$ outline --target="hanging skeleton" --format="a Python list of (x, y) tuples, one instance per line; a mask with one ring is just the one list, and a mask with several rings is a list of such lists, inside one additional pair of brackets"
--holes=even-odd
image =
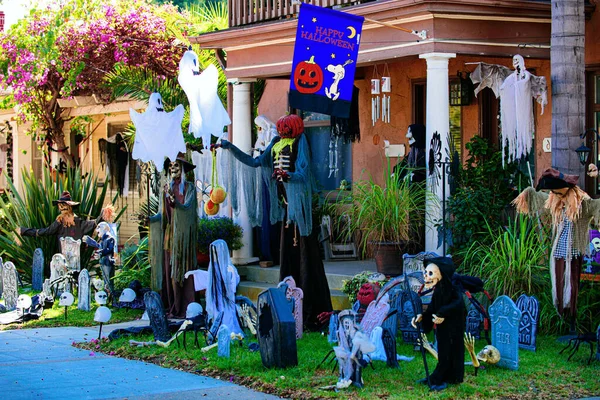
[(332, 174), (336, 178), (338, 177), (339, 167), (338, 163), (339, 157), (339, 150), (338, 146), (339, 138), (338, 136), (330, 138), (329, 149), (329, 173), (328, 177), (331, 178)]

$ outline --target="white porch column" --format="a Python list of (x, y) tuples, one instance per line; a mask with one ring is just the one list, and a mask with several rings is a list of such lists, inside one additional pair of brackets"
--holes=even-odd
[[(448, 157), (449, 113), (449, 88), (448, 67), (449, 59), (456, 57), (456, 53), (429, 53), (418, 56), (427, 61), (426, 124), (426, 164), (428, 172), (430, 164), (436, 160), (431, 160), (429, 155), (431, 147), (440, 139), (439, 144), (434, 146), (434, 150), (442, 161), (449, 161)], [(435, 225), (442, 223), (442, 202), (444, 195), (447, 199), (449, 195), (448, 175), (445, 176), (445, 186), (443, 180), (443, 166), (439, 164), (435, 166), (436, 173), (427, 177), (427, 190), (433, 192), (436, 198), (428, 199), (426, 205), (426, 214), (427, 218), (425, 247), (427, 251), (432, 251), (442, 255), (447, 251), (441, 243), (438, 247), (439, 238), (438, 231)]]
[[(233, 85), (232, 130), (232, 143), (245, 152), (250, 152), (252, 148), (252, 114), (251, 83), (257, 81), (254, 79), (232, 79), (227, 81)], [(240, 250), (233, 251), (233, 257), (232, 262), (236, 265), (243, 265), (258, 261), (258, 257), (253, 257), (253, 239), (252, 230), (244, 198), (241, 195), (240, 208), (240, 212), (238, 216), (233, 216), (234, 222), (240, 225), (243, 230), (243, 236), (242, 241), (244, 245)]]

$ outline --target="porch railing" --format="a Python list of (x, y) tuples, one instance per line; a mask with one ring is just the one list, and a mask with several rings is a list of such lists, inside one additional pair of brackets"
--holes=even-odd
[[(296, 16), (299, 10), (300, 1), (286, 0), (228, 0), (229, 14), (229, 24), (230, 28), (273, 20), (290, 18)], [(302, 2), (309, 3), (317, 6), (330, 8), (336, 6), (344, 6), (365, 3), (370, 0), (303, 0)]]

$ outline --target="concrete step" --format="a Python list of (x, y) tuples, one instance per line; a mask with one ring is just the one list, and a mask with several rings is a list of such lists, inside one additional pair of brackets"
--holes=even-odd
[[(251, 299), (255, 304), (257, 303), (258, 295), (263, 291), (277, 286), (277, 284), (260, 282), (242, 281), (238, 285), (236, 294), (245, 296)], [(332, 305), (334, 310), (343, 310), (351, 307), (349, 300), (346, 294), (345, 294), (339, 290), (330, 290)]]

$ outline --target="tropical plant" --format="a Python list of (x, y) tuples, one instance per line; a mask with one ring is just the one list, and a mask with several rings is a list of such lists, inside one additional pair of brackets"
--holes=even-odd
[(235, 224), (231, 218), (225, 217), (216, 217), (212, 218), (204, 217), (199, 219), (198, 226), (198, 244), (197, 251), (208, 255), (210, 244), (217, 239), (223, 239), (227, 244), (230, 250), (237, 250), (243, 247), (242, 237), (243, 233), (241, 226)]
[(138, 244), (127, 243), (124, 247), (120, 254), (122, 262), (122, 266), (115, 274), (113, 280), (115, 289), (120, 290), (127, 288), (132, 281), (139, 280), (143, 287), (149, 287), (151, 278), (151, 267), (148, 256), (148, 238), (144, 237)]
[(412, 183), (407, 179), (401, 179), (402, 171), (398, 171), (394, 174), (390, 165), (389, 159), (387, 159), (387, 166), (384, 170), (384, 185), (379, 185), (370, 175), (368, 180), (361, 180), (354, 182), (352, 192), (348, 195), (340, 191), (337, 215), (339, 224), (346, 227), (345, 231), (347, 238), (352, 238), (356, 232), (359, 236), (359, 246), (363, 254), (367, 254), (367, 246), (372, 243), (376, 246), (380, 243), (394, 244), (399, 248), (406, 244), (418, 241), (410, 227), (411, 222), (418, 224), (425, 223), (425, 204), (426, 192), (423, 184)]
[[(105, 203), (108, 185), (99, 188), (97, 179), (92, 173), (83, 178), (80, 169), (68, 169), (66, 173), (55, 178), (49, 169), (44, 169), (41, 179), (36, 178), (32, 171), (22, 170), (23, 196), (19, 193), (10, 178), (8, 182), (7, 201), (0, 196), (0, 213), (2, 220), (0, 227), (0, 254), (3, 258), (14, 262), (22, 276), (28, 279), (31, 274), (31, 268), (34, 250), (39, 247), (48, 261), (54, 254), (59, 252), (58, 242), (55, 236), (32, 238), (19, 236), (18, 227), (40, 228), (49, 226), (59, 214), (58, 208), (51, 201), (58, 199), (64, 191), (69, 191), (73, 199), (80, 202), (76, 212), (82, 218), (95, 218), (99, 215)], [(94, 249), (88, 248), (81, 253), (81, 268), (86, 268), (94, 262), (91, 258)], [(112, 199), (113, 205), (118, 195)], [(117, 221), (124, 209), (116, 217)]]

